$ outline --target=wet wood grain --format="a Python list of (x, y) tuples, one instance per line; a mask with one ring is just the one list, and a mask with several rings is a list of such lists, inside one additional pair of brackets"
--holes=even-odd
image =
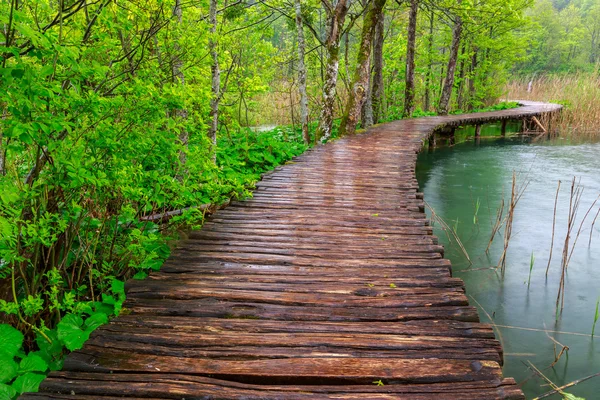
[(502, 378), (502, 350), (489, 325), (480, 323), (475, 307), (469, 306), (462, 280), (451, 277), (451, 269), (424, 213), (424, 203), (415, 178), (416, 155), (431, 132), (442, 127), (524, 118), (556, 110), (555, 106), (527, 102), (523, 108), (490, 113), (414, 119), (389, 123), (311, 150), (264, 176), (251, 200), (237, 201), (210, 217), (203, 228), (181, 242), (160, 272), (143, 281), (128, 281), (127, 312), (94, 332), (84, 348), (67, 357), (63, 372), (54, 372), (41, 384), (40, 393), (21, 396), (26, 399), (290, 399), (524, 399), (514, 380)]

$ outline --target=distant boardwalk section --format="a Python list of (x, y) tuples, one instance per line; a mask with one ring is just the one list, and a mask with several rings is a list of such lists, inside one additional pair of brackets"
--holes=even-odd
[(416, 155), (433, 130), (448, 126), (537, 117), (558, 110), (559, 106), (524, 101), (521, 108), (488, 113), (412, 119), (377, 126), (367, 132), (318, 147), (264, 177), (251, 200), (235, 203), (209, 218), (202, 229), (183, 241), (161, 270), (144, 281), (129, 281), (126, 308), (131, 311), (97, 330), (83, 348), (67, 357), (63, 371), (53, 373), (40, 386), (41, 393), (24, 395), (22, 399), (392, 399), (423, 400), (524, 399), (513, 379), (502, 377), (502, 350), (490, 325), (480, 323), (476, 309), (469, 305), (462, 280), (451, 277), (451, 269), (423, 211), (424, 203), (415, 176)]

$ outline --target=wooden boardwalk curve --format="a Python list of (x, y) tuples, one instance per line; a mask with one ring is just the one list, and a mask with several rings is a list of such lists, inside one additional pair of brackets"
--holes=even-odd
[(520, 399), (524, 397), (512, 378), (502, 378), (502, 351), (490, 325), (480, 323), (476, 309), (468, 304), (462, 280), (451, 277), (451, 267), (426, 218), (415, 175), (416, 154), (431, 131), (445, 124), (470, 124), (503, 119), (518, 119), (555, 110), (558, 106), (527, 102), (524, 107), (499, 112), (403, 120), (374, 127), (365, 134), (348, 137), (314, 149), (264, 177), (251, 200), (234, 203), (209, 218), (202, 229), (183, 241), (161, 270), (144, 281), (129, 281), (126, 308), (131, 311), (97, 330), (83, 348), (67, 357), (63, 371), (52, 373), (40, 386), (40, 393), (24, 395), (23, 399), (108, 399), (113, 398), (170, 399)]

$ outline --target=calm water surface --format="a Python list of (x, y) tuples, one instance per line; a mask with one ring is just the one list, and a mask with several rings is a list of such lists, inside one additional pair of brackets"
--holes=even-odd
[[(442, 147), (430, 152), (426, 149), (418, 156), (417, 175), (426, 200), (447, 223), (456, 230), (472, 260), (471, 266), (457, 245), (437, 228), (436, 234), (446, 247), (446, 257), (452, 261), (455, 276), (464, 279), (468, 292), (495, 321), (505, 352), (504, 374), (522, 382), (526, 397), (532, 398), (551, 389), (544, 381), (532, 374), (525, 364), (531, 362), (558, 386), (600, 371), (600, 320), (593, 339), (591, 335), (597, 301), (600, 295), (600, 217), (593, 229), (591, 246), (589, 243), (591, 222), (600, 205), (596, 204), (584, 225), (569, 265), (566, 281), (565, 308), (557, 321), (555, 309), (560, 277), (561, 255), (566, 234), (570, 184), (575, 175), (584, 189), (572, 242), (584, 215), (600, 193), (600, 143), (571, 145), (562, 139), (529, 144), (520, 139), (484, 139), (478, 144), (471, 141), (451, 147)], [(507, 201), (510, 194), (513, 171), (517, 173), (518, 185), (529, 184), (516, 208), (504, 277), (495, 269), (503, 250), (503, 228), (492, 244), (489, 254), (485, 253), (498, 207), (503, 196)], [(600, 399), (600, 377), (596, 377), (566, 391), (589, 399)], [(559, 180), (562, 181), (558, 204), (554, 249), (548, 277), (545, 273), (549, 257), (552, 229), (554, 201)], [(550, 337), (569, 347), (568, 358), (564, 355), (553, 368), (549, 367), (555, 359), (555, 344)], [(530, 261), (533, 253), (535, 258), (529, 286)], [(480, 309), (481, 321), (490, 321), (485, 313)], [(562, 348), (556, 344), (557, 353)]]

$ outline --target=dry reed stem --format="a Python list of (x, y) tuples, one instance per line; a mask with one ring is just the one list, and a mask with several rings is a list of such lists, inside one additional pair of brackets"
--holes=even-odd
[(551, 391), (545, 393), (533, 399), (533, 400), (537, 400), (542, 399), (548, 397), (557, 393), (561, 393), (563, 390), (574, 386), (585, 381), (595, 377), (600, 376), (600, 372), (593, 374), (577, 380), (571, 382), (560, 387), (556, 387)]
[(600, 208), (599, 208), (593, 220), (591, 225), (589, 239), (588, 246), (591, 246), (593, 232), (595, 223), (598, 218), (600, 214)]
[(553, 249), (555, 234), (556, 216), (557, 210), (557, 205), (558, 199), (561, 183), (561, 181), (559, 180), (555, 199), (553, 216), (552, 235), (549, 258), (546, 271), (546, 275), (547, 277), (552, 257)]
[(464, 255), (468, 261), (470, 266), (473, 264), (467, 251), (462, 242), (456, 233), (435, 211), (427, 202), (423, 200), (426, 207), (431, 211), (432, 215), (432, 221), (437, 221), (441, 224), (441, 228), (447, 236), (450, 242), (450, 237), (448, 232), (451, 232), (453, 237)]
[(594, 201), (587, 211), (583, 218), (581, 222), (574, 242), (571, 248), (571, 249), (567, 262), (567, 269), (569, 264), (579, 237), (582, 230), (584, 224), (589, 214), (600, 198), (600, 194)]
[(556, 312), (557, 320), (564, 308), (564, 296), (566, 272), (569, 260), (569, 245), (571, 236), (575, 222), (583, 191), (583, 189), (574, 177), (572, 181), (570, 192), (569, 211), (568, 215), (567, 230), (563, 248), (561, 264), (561, 275), (556, 304)]
[(500, 229), (504, 221), (502, 217), (504, 212), (505, 202), (504, 197), (503, 199), (502, 197), (500, 206), (497, 211), (496, 220), (494, 226), (492, 227), (492, 231), (490, 239), (486, 248), (486, 253), (489, 253), (489, 250), (496, 235)]
[[(567, 360), (568, 359), (568, 355), (569, 347), (559, 342), (554, 338), (552, 336), (551, 337), (546, 329), (545, 323), (544, 326), (544, 331), (546, 335), (554, 344), (554, 355), (555, 359), (554, 360), (550, 365), (550, 367), (554, 367), (555, 364), (559, 361), (563, 354), (564, 353), (566, 352), (567, 356)], [(562, 347), (559, 353), (557, 355), (556, 348), (557, 345)]]
[(513, 171), (511, 194), (510, 202), (508, 210), (508, 214), (505, 221), (504, 248), (498, 263), (496, 269), (500, 268), (501, 270), (502, 276), (504, 276), (506, 268), (506, 257), (512, 234), (512, 228), (516, 206), (529, 184), (528, 181), (524, 183), (522, 188), (518, 188), (516, 182), (516, 172)]
[(478, 301), (473, 296), (469, 295), (468, 297), (470, 297), (479, 307), (485, 314), (488, 318), (493, 327), (496, 332), (496, 338), (497, 336), (499, 343), (500, 341), (501, 348), (502, 348), (506, 347), (504, 345), (502, 336), (500, 331), (495, 323), (493, 318)]

